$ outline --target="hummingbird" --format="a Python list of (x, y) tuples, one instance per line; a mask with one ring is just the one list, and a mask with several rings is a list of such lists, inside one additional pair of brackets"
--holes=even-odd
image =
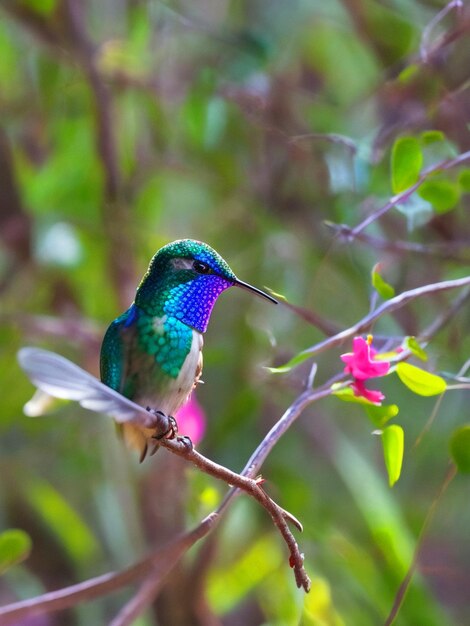
[[(221, 293), (234, 285), (276, 303), (273, 297), (253, 286), (238, 279), (224, 259), (206, 243), (190, 239), (183, 239), (169, 243), (156, 252), (136, 291), (135, 300), (128, 309), (111, 323), (106, 332), (101, 346), (100, 361), (101, 382), (135, 403), (171, 417), (187, 401), (200, 380), (203, 364), (203, 335), (207, 328), (214, 304)], [(151, 442), (157, 450), (158, 443), (155, 439), (155, 430), (130, 423), (118, 424), (126, 444), (140, 453), (140, 461), (144, 460)]]

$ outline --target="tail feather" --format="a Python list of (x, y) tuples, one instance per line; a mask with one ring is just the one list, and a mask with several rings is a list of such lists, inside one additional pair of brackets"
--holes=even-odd
[(155, 433), (154, 429), (146, 429), (130, 423), (123, 423), (121, 424), (117, 424), (117, 430), (119, 435), (124, 441), (127, 447), (130, 449), (138, 452), (140, 462), (142, 462), (146, 457), (148, 450), (148, 442)]

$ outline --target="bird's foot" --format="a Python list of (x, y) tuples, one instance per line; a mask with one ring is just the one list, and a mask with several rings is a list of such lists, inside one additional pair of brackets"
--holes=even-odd
[(175, 417), (167, 415), (161, 411), (152, 409), (147, 406), (147, 410), (157, 417), (166, 419), (168, 423), (168, 427), (165, 431), (154, 434), (151, 438), (153, 441), (154, 446), (150, 453), (150, 456), (153, 456), (158, 450), (160, 446), (159, 443), (162, 439), (174, 439), (177, 435), (178, 430), (178, 426)]
[(168, 421), (168, 428), (165, 432), (161, 433), (155, 434), (152, 438), (158, 441), (165, 438), (168, 439), (174, 439), (177, 435), (178, 431), (178, 427), (176, 419), (173, 416), (167, 415), (160, 411), (151, 410), (151, 412), (157, 415), (165, 417)]
[(169, 427), (169, 422), (170, 418), (163, 411), (155, 409), (147, 405), (146, 409), (155, 419), (153, 425), (149, 426), (161, 431), (165, 429), (164, 433), (165, 435)]

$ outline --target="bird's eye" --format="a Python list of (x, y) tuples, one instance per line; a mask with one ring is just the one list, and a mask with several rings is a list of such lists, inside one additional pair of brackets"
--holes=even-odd
[(209, 265), (200, 261), (196, 260), (193, 263), (193, 268), (197, 273), (202, 274), (207, 274), (211, 273), (211, 269)]

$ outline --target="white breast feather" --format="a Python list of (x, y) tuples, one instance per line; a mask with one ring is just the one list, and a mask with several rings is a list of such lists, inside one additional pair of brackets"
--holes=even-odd
[(143, 396), (138, 398), (138, 403), (145, 407), (149, 406), (154, 409), (160, 410), (169, 415), (173, 415), (187, 401), (202, 370), (202, 357), (203, 335), (194, 329), (190, 351), (186, 358), (176, 379), (170, 379), (164, 393), (162, 398), (158, 400), (158, 406), (156, 406), (156, 400), (155, 396), (149, 397)]

